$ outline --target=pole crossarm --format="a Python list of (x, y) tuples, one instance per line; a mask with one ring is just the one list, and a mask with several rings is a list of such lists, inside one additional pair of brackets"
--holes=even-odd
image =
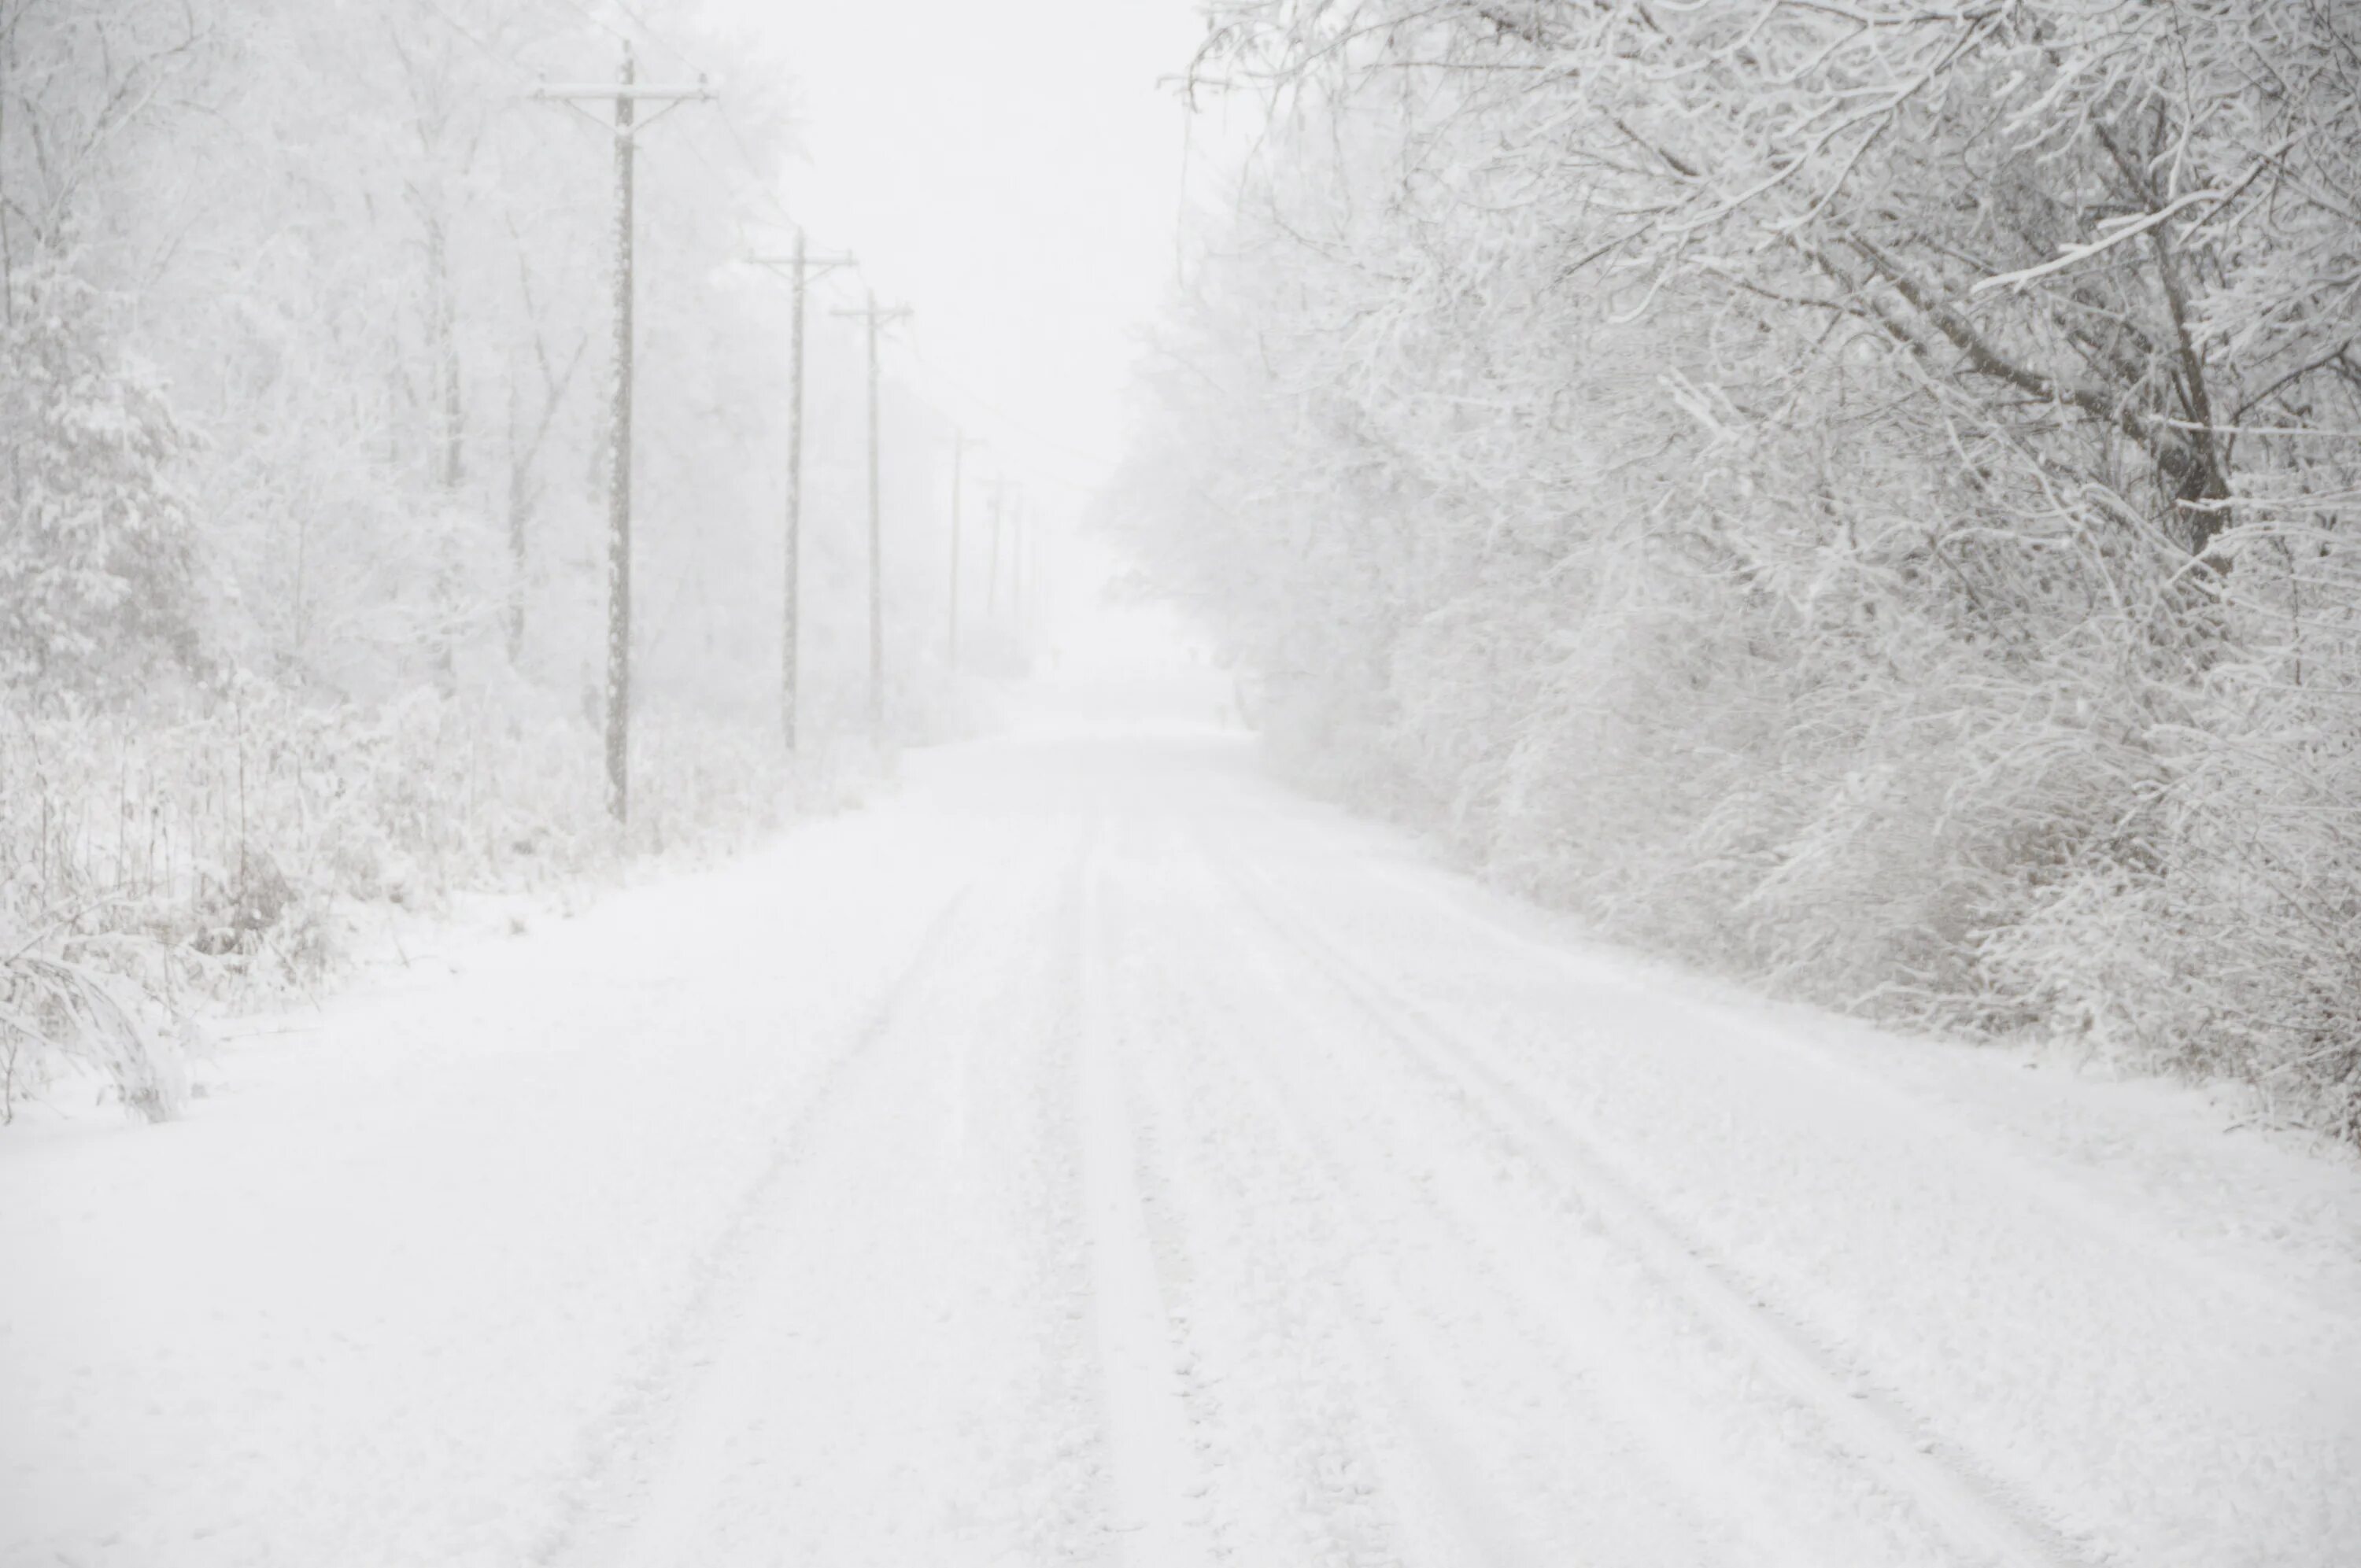
[[(807, 278), (816, 279), (835, 270), (858, 267), (858, 258), (850, 253), (839, 253), (834, 255), (807, 255), (799, 261)], [(791, 276), (799, 264), (796, 255), (774, 256), (757, 254), (741, 258), (747, 264), (761, 267)]]
[(541, 83), (528, 96), (544, 100), (710, 101), (719, 99), (720, 93), (702, 78), (696, 84), (630, 83)]
[[(621, 140), (631, 140), (683, 103), (718, 101), (720, 94), (702, 74), (694, 84), (643, 83), (629, 79), (615, 82), (541, 83), (527, 95), (530, 99), (563, 104)], [(613, 103), (617, 109), (616, 118), (611, 124), (580, 106), (587, 102)], [(639, 120), (623, 111), (644, 101), (659, 105), (654, 112)]]

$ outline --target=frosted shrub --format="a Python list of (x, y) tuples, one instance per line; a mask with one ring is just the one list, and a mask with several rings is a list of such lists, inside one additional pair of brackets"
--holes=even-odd
[(21, 950), (0, 961), (0, 1124), (11, 1119), (18, 1103), (47, 1087), (60, 1064), (75, 1063), (93, 1069), (106, 1080), (126, 1109), (150, 1121), (164, 1121), (180, 1113), (189, 1089), (180, 1042), (159, 1026), (144, 999), (125, 996), (123, 981), (80, 964)]
[(834, 805), (862, 769), (857, 758), (815, 758), (791, 781), (773, 736), (741, 726), (654, 717), (637, 736), (635, 817), (627, 847), (605, 813), (598, 737), (579, 720), (517, 718), (489, 706), (418, 693), (375, 709), (303, 704), (258, 683), (242, 682), (205, 712), (179, 717), (60, 709), (43, 718), (18, 715), (0, 752), (0, 956), (11, 953), (0, 1008), (0, 1046), (18, 1100), (71, 1063), (103, 1069), (132, 1109), (167, 1115), (179, 1104), (168, 1014), (200, 999), (246, 1003), (318, 980), (333, 964), (352, 912), (374, 903), (432, 910), (457, 890), (526, 892), (560, 884), (612, 864), (624, 850), (697, 857), (741, 848), (799, 805)]

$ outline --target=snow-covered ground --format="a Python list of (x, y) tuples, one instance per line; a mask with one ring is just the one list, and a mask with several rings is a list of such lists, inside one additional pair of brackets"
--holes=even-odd
[(468, 937), (228, 1049), (212, 1093), (175, 1125), (52, 1118), (0, 1133), (0, 1560), (11, 1564), (2334, 1564), (2361, 1561), (2361, 1179), (2351, 1162), (2246, 1131), (2195, 1091), (2082, 1077), (2057, 1059), (1911, 1042), (1741, 997), (1570, 941), (1547, 919), (1434, 866), (1411, 844), (1264, 783), (1244, 738), (1211, 728), (1063, 725), (911, 757), (900, 792), (728, 868), (624, 892), (577, 917)]

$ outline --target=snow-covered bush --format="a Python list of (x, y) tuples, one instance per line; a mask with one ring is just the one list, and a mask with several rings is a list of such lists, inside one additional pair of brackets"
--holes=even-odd
[(701, 858), (743, 849), (792, 813), (840, 805), (873, 764), (830, 744), (789, 765), (773, 736), (740, 723), (653, 715), (635, 736), (635, 812), (626, 842), (605, 812), (599, 735), (580, 718), (522, 718), (491, 705), (421, 691), (389, 705), (314, 705), (248, 679), (203, 710), (136, 713), (82, 708), (14, 717), (0, 748), (0, 948), (13, 1001), (0, 1002), (18, 1096), (60, 1059), (79, 1058), (114, 1073), (129, 1105), (169, 1110), (173, 1015), (202, 1004), (258, 1002), (289, 986), (315, 984), (339, 957), (351, 925), (378, 904), (434, 912), (457, 891), (545, 891), (603, 873), (627, 852)]
[(119, 979), (85, 965), (21, 950), (0, 959), (0, 1124), (12, 1119), (16, 1106), (48, 1088), (60, 1067), (74, 1063), (98, 1073), (126, 1110), (153, 1122), (177, 1116), (187, 1097), (188, 1080), (181, 1043), (154, 1014), (147, 999), (125, 986)]

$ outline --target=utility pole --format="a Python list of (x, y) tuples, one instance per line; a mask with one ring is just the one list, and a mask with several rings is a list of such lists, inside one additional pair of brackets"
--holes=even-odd
[[(626, 42), (618, 82), (540, 85), (532, 96), (567, 104), (607, 130), (609, 124), (577, 106), (584, 101), (611, 101), (616, 196), (614, 214), (612, 380), (609, 422), (609, 625), (605, 703), (605, 751), (608, 809), (619, 824), (628, 822), (631, 610), (631, 510), (633, 304), (633, 158), (637, 134), (683, 101), (708, 101), (718, 96), (701, 77), (694, 85), (639, 84), (632, 54)], [(636, 122), (636, 104), (645, 100), (663, 105), (644, 122)]]
[(948, 667), (955, 676), (960, 667), (960, 633), (961, 550), (962, 461), (965, 449), (983, 444), (961, 433), (954, 433), (950, 512), (950, 544), (948, 635)]
[(986, 620), (996, 624), (1004, 517), (1006, 508), (1008, 485), (1005, 479), (995, 480), (992, 508), (992, 520), (987, 572)]
[(1011, 536), (1007, 555), (1012, 615), (1021, 622), (1023, 585), (1021, 576), (1024, 538), (1025, 496), (1022, 482), (1005, 487), (1005, 493), (995, 511), (994, 532), (993, 588), (990, 597), (996, 614), (997, 583), (1001, 568), (1001, 535), (1005, 524)]
[(1028, 583), (1027, 550), (1027, 511), (1023, 504), (1024, 498), (1021, 489), (1012, 525), (1011, 574), (1012, 612), (1015, 620), (1020, 654), (1027, 652), (1030, 645), (1027, 618)]
[(869, 575), (870, 725), (873, 740), (882, 740), (884, 732), (884, 696), (880, 479), (879, 389), (880, 378), (879, 343), (881, 327), (909, 315), (907, 307), (881, 308), (870, 290), (863, 309), (834, 312), (837, 316), (864, 321), (867, 334), (868, 514)]
[(804, 412), (806, 301), (808, 280), (833, 269), (856, 264), (851, 254), (818, 258), (808, 254), (804, 232), (797, 228), (793, 254), (785, 258), (758, 256), (748, 258), (756, 264), (787, 271), (792, 280), (791, 372), (783, 607), (781, 720), (785, 747), (792, 754), (798, 746), (799, 642), (800, 639), (799, 577)]

